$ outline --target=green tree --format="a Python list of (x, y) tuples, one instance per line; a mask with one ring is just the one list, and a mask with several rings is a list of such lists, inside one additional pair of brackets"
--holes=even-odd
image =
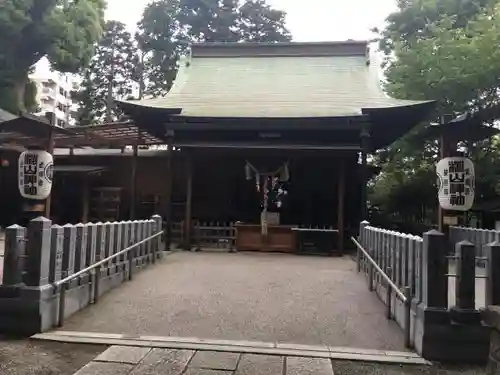
[(138, 54), (135, 42), (131, 34), (127, 31), (124, 24), (116, 21), (108, 21), (105, 25), (103, 37), (95, 49), (95, 54), (88, 67), (84, 70), (81, 89), (76, 95), (80, 108), (78, 119), (79, 125), (85, 125), (118, 120), (122, 115), (119, 110), (114, 104), (114, 99), (128, 99), (133, 93), (136, 82), (136, 71), (138, 64)]
[(28, 90), (32, 96), (27, 99), (28, 74), (30, 70), (42, 57), (47, 56), (54, 69), (64, 72), (76, 72), (89, 61), (93, 53), (93, 45), (99, 38), (101, 34), (105, 4), (105, 0), (2, 0), (0, 4), (0, 67), (0, 98), (4, 98), (8, 109), (15, 112), (26, 109), (26, 102), (32, 100), (33, 90)]
[(292, 37), (285, 26), (285, 13), (272, 8), (263, 0), (155, 0), (147, 6), (139, 23), (139, 31), (137, 35), (140, 48), (144, 54), (144, 94), (154, 96), (165, 95), (171, 86), (176, 74), (178, 57), (185, 52), (189, 43), (202, 42), (238, 42), (242, 41), (271, 42), (289, 41)]
[[(490, 124), (499, 117), (498, 96), (500, 69), (500, 53), (497, 49), (500, 38), (500, 7), (493, 1), (436, 1), (427, 0), (400, 3), (400, 11), (389, 17), (389, 26), (382, 32), (381, 47), (387, 55), (386, 70), (386, 90), (392, 96), (405, 99), (438, 100), (437, 115), (448, 114), (458, 115), (467, 111), (481, 113), (485, 124)], [(437, 160), (438, 149), (435, 140), (426, 140), (419, 136), (417, 129), (402, 140), (376, 155), (375, 160), (382, 168), (382, 173), (374, 182), (371, 192), (372, 202), (388, 212), (406, 213), (417, 210), (422, 201), (428, 208), (419, 211), (430, 214), (437, 204), (434, 183), (434, 165)], [(477, 145), (470, 144), (478, 171), (497, 170), (490, 164), (499, 162), (499, 157), (493, 157), (500, 149), (491, 146), (491, 142), (483, 142)], [(496, 185), (491, 178), (483, 178), (478, 187), (490, 197)]]

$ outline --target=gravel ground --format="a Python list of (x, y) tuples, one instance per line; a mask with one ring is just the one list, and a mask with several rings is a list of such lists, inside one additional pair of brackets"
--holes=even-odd
[(82, 367), (106, 349), (106, 347), (90, 345), (62, 344), (58, 343), (24, 340), (10, 340), (0, 337), (0, 375), (72, 375)]
[(474, 366), (450, 366), (446, 365), (420, 366), (396, 365), (391, 365), (368, 363), (345, 361), (333, 361), (333, 369), (335, 375), (485, 375), (486, 373), (484, 367)]
[(369, 292), (365, 278), (357, 274), (354, 263), (349, 257), (339, 258), (311, 257), (277, 254), (241, 253), (236, 254), (218, 253), (197, 253), (179, 252), (169, 256), (160, 264), (140, 272), (132, 283), (125, 283), (102, 298), (99, 303), (84, 310), (67, 320), (63, 329), (80, 331), (240, 340), (249, 340), (303, 344), (318, 344), (378, 349), (404, 350), (403, 333), (396, 323), (385, 318), (384, 307), (375, 294)]

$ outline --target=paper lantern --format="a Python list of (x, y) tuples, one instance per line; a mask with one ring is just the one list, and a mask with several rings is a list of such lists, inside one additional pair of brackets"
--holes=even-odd
[(436, 167), (439, 188), (438, 193), (438, 197), (440, 205), (443, 209), (453, 211), (467, 211), (471, 209), (474, 201), (475, 189), (475, 176), (474, 165), (470, 159), (463, 157), (450, 157), (440, 160)]
[(29, 150), (22, 153), (19, 158), (19, 169), (18, 184), (21, 195), (25, 198), (36, 200), (45, 200), (50, 194), (52, 186), (53, 174), (53, 158), (51, 154), (42, 150)]

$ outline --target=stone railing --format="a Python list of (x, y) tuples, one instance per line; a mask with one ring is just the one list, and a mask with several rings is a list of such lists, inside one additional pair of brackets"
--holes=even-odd
[(388, 318), (394, 318), (402, 328), (407, 329), (409, 320), (410, 342), (423, 357), (430, 360), (470, 362), (486, 362), (489, 348), (489, 337), (491, 328), (483, 324), (480, 311), (476, 306), (476, 280), (486, 279), (486, 304), (492, 304), (500, 298), (500, 243), (492, 243), (485, 247), (483, 259), (488, 266), (486, 275), (476, 275), (476, 248), (471, 242), (461, 241), (457, 243), (454, 255), (450, 255), (448, 244), (444, 234), (434, 230), (425, 233), (420, 237), (386, 230), (370, 226), (368, 222), (362, 222), (360, 228), (359, 243), (381, 271), (388, 276), (399, 290), (399, 296), (405, 289), (410, 291), (411, 307), (410, 318), (405, 320), (405, 304), (397, 297), (398, 293), (388, 293), (387, 284), (359, 254), (358, 267), (367, 275), (369, 288), (377, 292), (384, 303), (390, 307)]
[[(14, 225), (6, 229), (3, 283), (0, 287), (0, 333), (32, 334), (49, 330), (62, 320), (58, 317), (60, 288), (55, 287), (58, 282), (111, 256), (130, 246), (147, 239), (162, 230), (162, 218), (156, 215), (149, 220), (103, 223), (80, 224), (60, 226), (43, 217), (32, 220), (26, 228)], [(96, 301), (98, 297), (128, 279), (135, 268), (141, 268), (156, 262), (163, 254), (162, 236), (156, 236), (153, 240), (144, 242), (128, 253), (130, 258), (126, 254), (117, 256), (91, 272), (78, 276), (65, 286), (65, 299), (64, 317), (69, 316)]]
[(500, 231), (465, 227), (461, 227), (449, 226), (449, 238), (450, 242), (453, 246), (462, 241), (468, 241), (473, 244), (476, 250), (476, 262), (478, 266), (482, 267), (486, 266), (487, 245), (496, 241), (500, 241)]

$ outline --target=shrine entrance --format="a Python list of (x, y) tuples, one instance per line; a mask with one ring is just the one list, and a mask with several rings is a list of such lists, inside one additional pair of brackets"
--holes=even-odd
[[(360, 167), (354, 155), (336, 151), (236, 149), (181, 148), (174, 163), (178, 166), (173, 179), (186, 181), (187, 186), (176, 185), (173, 194), (173, 203), (177, 207), (185, 202), (185, 210), (177, 210), (173, 222), (201, 222), (234, 223), (236, 231), (235, 248), (240, 251), (318, 252), (325, 254), (342, 253), (344, 238), (356, 227), (359, 216), (361, 189), (357, 175)], [(304, 246), (301, 250), (301, 242), (321, 244), (315, 251)], [(183, 247), (188, 248), (196, 242), (188, 240)], [(193, 228), (184, 230), (184, 234), (193, 234)], [(345, 185), (348, 180), (353, 181), (349, 190)], [(184, 171), (190, 171), (190, 175), (182, 175)]]

